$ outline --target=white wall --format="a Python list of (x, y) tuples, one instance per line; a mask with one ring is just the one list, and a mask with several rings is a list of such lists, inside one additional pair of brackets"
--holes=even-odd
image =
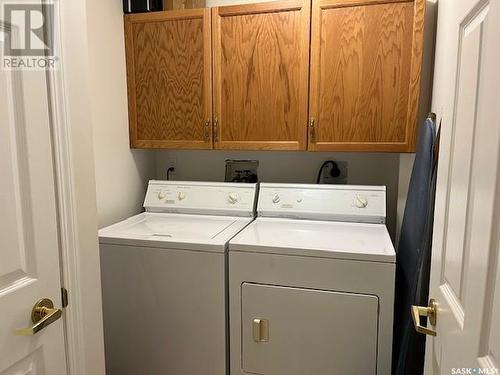
[(261, 182), (311, 183), (315, 183), (318, 170), (322, 162), (330, 159), (348, 162), (348, 184), (362, 184), (387, 185), (388, 215), (387, 224), (393, 238), (395, 234), (399, 160), (399, 154), (379, 153), (327, 153), (270, 151), (260, 152), (243, 151), (235, 152), (213, 151), (157, 151), (157, 179), (166, 179), (166, 170), (173, 159), (176, 164), (176, 174), (171, 177), (177, 180), (193, 180), (224, 181), (225, 165), (225, 159), (252, 159), (259, 160), (259, 178)]
[(141, 211), (147, 180), (155, 176), (155, 151), (129, 150), (127, 96), (122, 1), (87, 0), (87, 10), (91, 103), (91, 111), (93, 127), (97, 203), (100, 228)]

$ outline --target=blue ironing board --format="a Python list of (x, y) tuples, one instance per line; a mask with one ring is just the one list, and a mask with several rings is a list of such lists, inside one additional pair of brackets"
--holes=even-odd
[(436, 130), (435, 117), (431, 116), (425, 120), (420, 129), (419, 140), (411, 177), (402, 225), (396, 261), (396, 282), (393, 350), (393, 375), (421, 375), (423, 371), (425, 348), (425, 336), (415, 332), (411, 316), (411, 305), (427, 305), (430, 259), (434, 206), (435, 182), (437, 167), (437, 160), (435, 156)]

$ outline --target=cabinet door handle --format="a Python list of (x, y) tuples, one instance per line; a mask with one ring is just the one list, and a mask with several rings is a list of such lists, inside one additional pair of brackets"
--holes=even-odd
[(205, 141), (208, 142), (210, 141), (211, 131), (210, 125), (211, 121), (211, 119), (207, 119), (204, 126), (205, 126)]
[(218, 142), (218, 119), (216, 116), (213, 120), (213, 137), (214, 143)]
[(311, 118), (309, 122), (309, 126), (310, 132), (309, 130), (310, 137), (310, 141), (311, 143), (315, 143), (316, 141), (315, 123), (315, 119), (313, 118)]

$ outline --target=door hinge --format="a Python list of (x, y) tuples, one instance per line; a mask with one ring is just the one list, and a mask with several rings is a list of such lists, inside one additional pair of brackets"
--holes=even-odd
[(61, 294), (62, 308), (66, 308), (67, 307), (69, 302), (68, 291), (63, 287), (61, 287)]

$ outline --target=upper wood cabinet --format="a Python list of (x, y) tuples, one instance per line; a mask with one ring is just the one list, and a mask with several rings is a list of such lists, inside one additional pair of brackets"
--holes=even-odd
[(210, 9), (196, 9), (142, 14), (126, 15), (125, 20), (130, 136), (131, 147), (143, 148), (212, 149), (212, 131), (211, 127), (212, 109), (211, 40)]
[(417, 118), (419, 101), (425, 0), (312, 0), (311, 66), (309, 150), (376, 151), (390, 151), (403, 152), (415, 150)]
[(411, 152), (415, 150), (419, 106), (425, 0), (284, 0), (274, 2), (227, 6), (215, 8), (126, 15), (125, 22), (131, 146), (144, 148), (274, 150), (349, 151)]
[(307, 140), (308, 84), (309, 72), (310, 4), (310, 0), (289, 0), (266, 3), (228, 6), (213, 9), (212, 18), (214, 81), (214, 101), (215, 137), (214, 144), (216, 149), (245, 149), (306, 150)]

